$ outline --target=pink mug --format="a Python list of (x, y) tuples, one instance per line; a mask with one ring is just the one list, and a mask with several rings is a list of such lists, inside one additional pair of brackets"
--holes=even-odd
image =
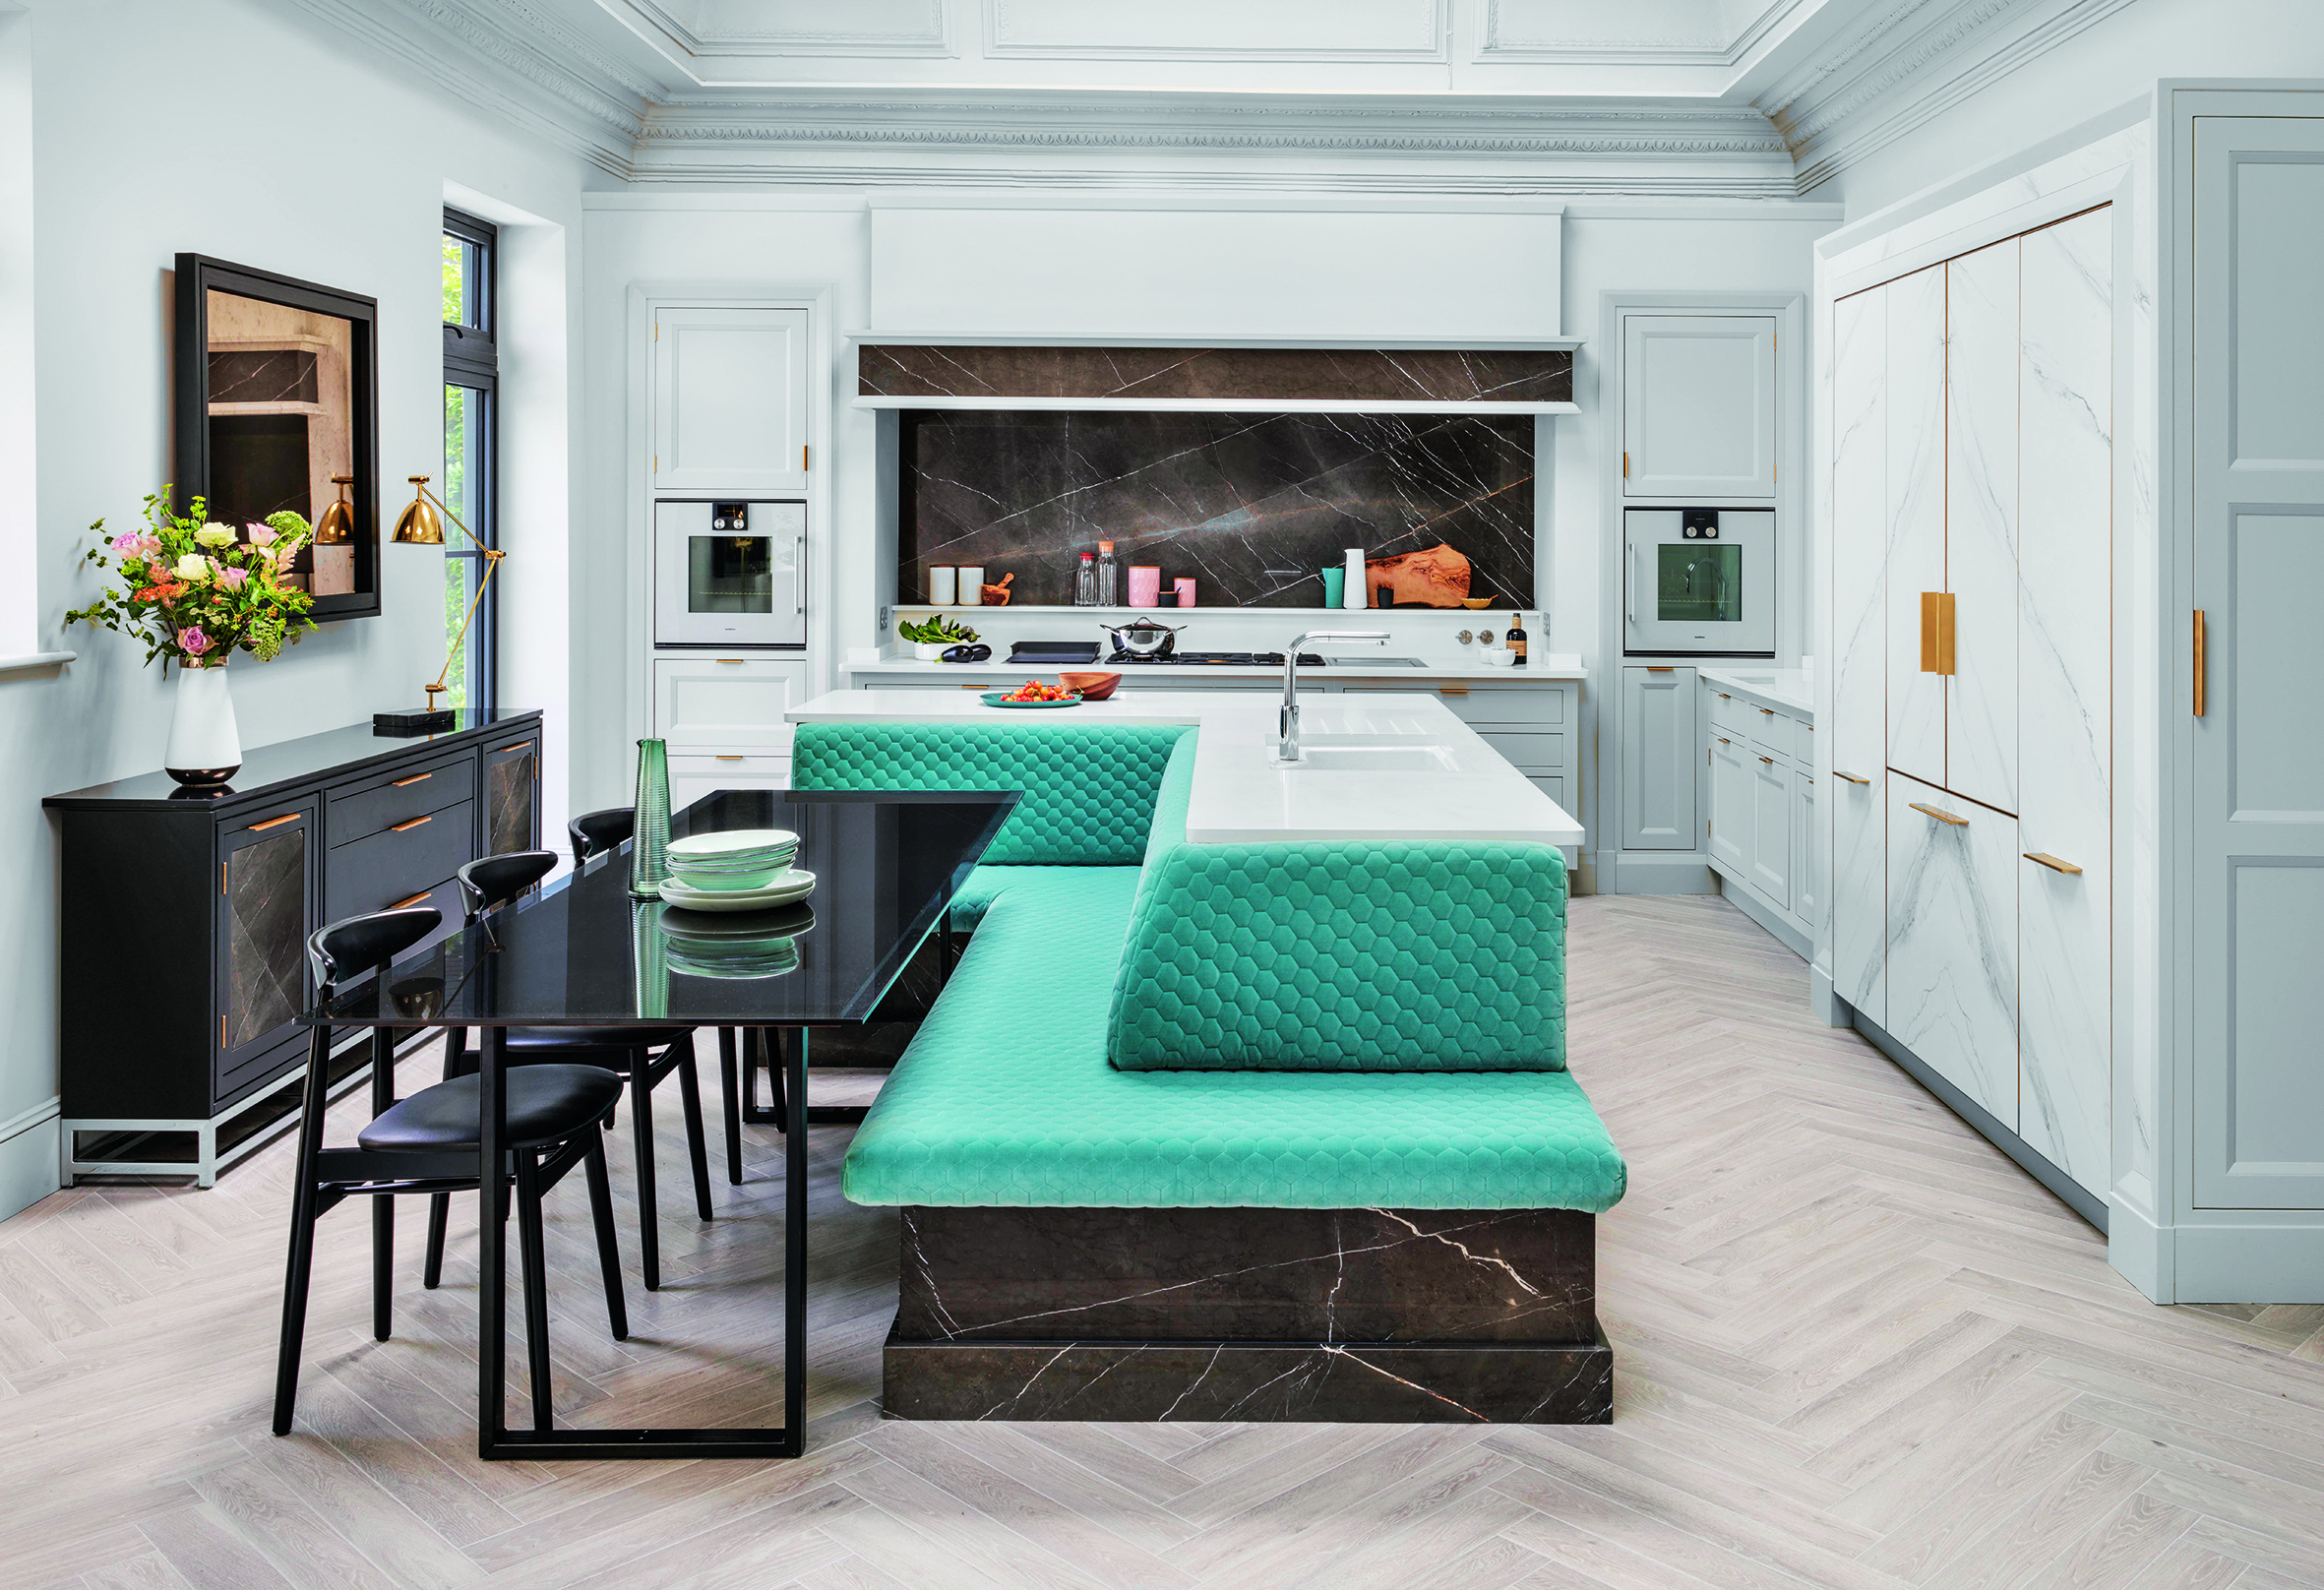
[(1157, 603), (1160, 585), (1160, 569), (1156, 566), (1133, 566), (1128, 570), (1128, 604), (1132, 607), (1150, 607)]
[(1177, 597), (1178, 605), (1182, 608), (1190, 608), (1196, 605), (1196, 582), (1192, 577), (1180, 577), (1173, 581)]

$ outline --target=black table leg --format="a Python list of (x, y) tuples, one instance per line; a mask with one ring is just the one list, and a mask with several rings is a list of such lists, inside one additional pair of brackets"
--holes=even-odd
[(505, 1255), (507, 1182), (505, 1171), (506, 1115), (504, 1082), (505, 1028), (482, 1027), (478, 1052), (480, 1269), (479, 1286), (479, 1457), (486, 1459), (503, 1456), (508, 1437), (505, 1404)]
[[(803, 1443), (807, 1342), (808, 1212), (809, 1134), (803, 1130), (785, 1132), (784, 1147), (786, 1190), (785, 1234), (785, 1431), (795, 1443)], [(790, 1098), (798, 1103), (805, 1101), (808, 1032), (799, 1028), (786, 1056)]]
[(736, 1031), (728, 1026), (718, 1028), (720, 1075), (724, 1122), (724, 1135), (730, 1184), (736, 1186), (743, 1185), (741, 1123)]

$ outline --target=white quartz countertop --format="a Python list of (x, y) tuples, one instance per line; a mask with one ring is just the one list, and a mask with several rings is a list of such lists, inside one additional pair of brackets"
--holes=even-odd
[(1812, 673), (1799, 669), (1773, 669), (1697, 667), (1698, 678), (1711, 685), (1792, 715), (1812, 726), (1815, 718)]
[[(1042, 711), (989, 707), (966, 691), (900, 690), (828, 692), (786, 712), (792, 723), (1049, 721), (1136, 725), (1192, 723), (1201, 726), (1189, 816), (1189, 838), (1200, 843), (1318, 840), (1510, 839), (1556, 844), (1575, 860), (1583, 827), (1430, 693), (1381, 693), (1345, 705), (1329, 697), (1302, 703), (1302, 743), (1323, 756), (1300, 768), (1284, 769), (1272, 761), (1279, 702), (1257, 693), (1145, 690), (1119, 693), (1112, 700)], [(1339, 764), (1323, 766), (1322, 757), (1338, 757)]]
[[(995, 672), (1050, 680), (1062, 668), (1071, 671), (1119, 671), (1141, 691), (1153, 688), (1144, 683), (1149, 676), (1182, 677), (1196, 681), (1264, 679), (1280, 683), (1282, 665), (1244, 667), (1217, 665), (1074, 663), (1009, 663), (1006, 645), (998, 645), (994, 659), (975, 664), (923, 663), (903, 654), (845, 665), (850, 675), (870, 674), (962, 680)], [(1301, 679), (1314, 682), (1404, 680), (1431, 684), (1439, 680), (1524, 682), (1583, 680), (1588, 674), (1578, 654), (1553, 653), (1530, 657), (1524, 667), (1491, 667), (1469, 659), (1423, 659), (1420, 667), (1367, 665), (1369, 661), (1361, 652), (1334, 654), (1320, 652), (1329, 658), (1323, 666), (1302, 666)], [(1392, 645), (1380, 649), (1382, 654), (1409, 654)]]

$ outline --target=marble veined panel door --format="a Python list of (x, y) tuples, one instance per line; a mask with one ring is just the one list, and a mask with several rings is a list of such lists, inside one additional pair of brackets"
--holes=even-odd
[(1885, 488), (1888, 541), (1886, 611), (1888, 766), (1940, 787), (1946, 780), (1946, 681), (1942, 675), (1923, 669), (1923, 594), (1946, 589), (1945, 457), (1945, 267), (1933, 266), (1887, 284)]
[(1945, 589), (1952, 597), (1953, 658), (1946, 689), (1945, 786), (1980, 802), (2014, 814), (2019, 808), (2019, 675), (2020, 240), (2015, 237), (1949, 261), (1946, 266)]
[(2102, 1197), (2110, 1181), (2110, 685), (2113, 214), (2110, 206), (2023, 236), (2022, 292), (2019, 677), (2020, 844), (2019, 872), (2021, 1138), (2084, 1188)]
[(1824, 740), (1831, 745), (1831, 955), (1834, 986), (1840, 997), (1878, 1025), (1886, 1027), (1886, 751), (1888, 514), (1887, 509), (1887, 350), (1888, 287), (1883, 284), (1839, 300), (1833, 307), (1832, 491), (1833, 717)]
[(2019, 1128), (2017, 872), (2020, 859), (2015, 819), (1909, 777), (1891, 773), (1888, 815), (1888, 1033), (2013, 1132)]

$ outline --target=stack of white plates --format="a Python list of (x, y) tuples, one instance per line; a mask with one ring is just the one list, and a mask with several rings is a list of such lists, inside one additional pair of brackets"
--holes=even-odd
[(722, 887), (709, 889), (698, 888), (675, 877), (660, 885), (660, 896), (668, 904), (691, 910), (732, 912), (761, 910), (805, 899), (816, 888), (816, 874), (801, 869), (785, 868), (760, 887), (744, 888)]
[(800, 840), (796, 833), (778, 829), (746, 829), (698, 834), (671, 841), (666, 852), (672, 877), (694, 893), (758, 891), (776, 882), (794, 860)]

